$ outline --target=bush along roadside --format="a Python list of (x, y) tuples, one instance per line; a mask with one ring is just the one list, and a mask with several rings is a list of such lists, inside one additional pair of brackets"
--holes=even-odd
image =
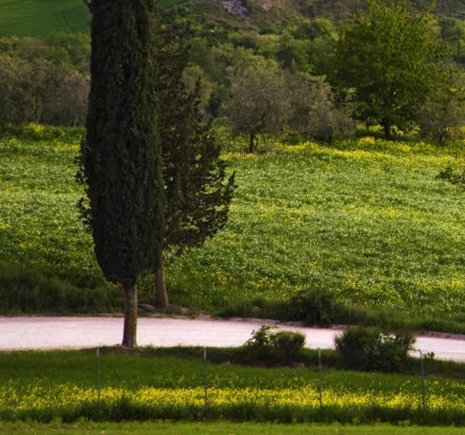
[(359, 326), (346, 328), (343, 334), (335, 338), (336, 349), (341, 353), (346, 368), (364, 371), (395, 372), (401, 372), (407, 369), (407, 365), (410, 361), (409, 357), (409, 353), (413, 348), (415, 340), (413, 333), (405, 331), (391, 333), (385, 332), (378, 328), (370, 328)]
[(299, 360), (300, 354), (305, 344), (305, 335), (299, 332), (283, 330), (272, 333), (274, 326), (264, 324), (259, 329), (252, 332), (252, 336), (239, 350), (240, 357), (245, 363), (254, 365), (288, 365), (294, 363)]

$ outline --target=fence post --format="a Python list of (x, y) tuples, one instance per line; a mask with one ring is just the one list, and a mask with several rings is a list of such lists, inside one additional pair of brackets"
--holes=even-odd
[(96, 369), (97, 387), (98, 399), (97, 406), (98, 404), (97, 412), (98, 410), (97, 418), (98, 416), (98, 421), (100, 420), (101, 408), (101, 392), (100, 371), (100, 363), (99, 358), (100, 360), (100, 354), (99, 347), (97, 347), (96, 354)]
[(321, 354), (321, 349), (318, 349), (318, 363), (319, 383), (319, 399), (320, 411), (323, 407), (322, 390), (322, 373)]
[(203, 353), (203, 365), (204, 371), (203, 369), (204, 375), (204, 403), (205, 401), (204, 410), (204, 416), (207, 417), (208, 409), (208, 377), (207, 356), (207, 350), (208, 349), (204, 348)]
[(425, 422), (426, 412), (426, 397), (425, 378), (424, 357), (424, 356), (421, 350), (420, 351), (420, 358), (421, 378), (421, 384), (422, 398), (423, 418), (423, 423)]

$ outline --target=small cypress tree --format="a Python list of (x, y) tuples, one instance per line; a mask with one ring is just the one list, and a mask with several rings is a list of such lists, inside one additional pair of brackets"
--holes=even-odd
[[(188, 48), (174, 32), (167, 22), (156, 27), (160, 30), (157, 40), (157, 63), (159, 67), (159, 75), (157, 80), (159, 100), (159, 129), (161, 138), (163, 155), (163, 173), (166, 205), (165, 216), (166, 224), (164, 248), (176, 247), (179, 255), (187, 248), (200, 246), (206, 238), (214, 236), (225, 225), (234, 188), (234, 173), (226, 180), (226, 164), (220, 157), (221, 147), (216, 141), (210, 124), (206, 122), (200, 107), (200, 87), (199, 82), (192, 92), (188, 91), (183, 80), (183, 72), (188, 63)], [(162, 253), (155, 269), (156, 305), (161, 308), (166, 308), (168, 301)]]
[(93, 235), (96, 258), (106, 278), (110, 281), (120, 283), (124, 292), (125, 312), (123, 340), (122, 345), (130, 347), (137, 347), (137, 277), (146, 270), (152, 269), (158, 258), (162, 246), (164, 227), (164, 202), (161, 153), (156, 112), (157, 106), (155, 83), (156, 71), (153, 52), (155, 44), (154, 29), (155, 10), (153, 0), (92, 0), (89, 5), (92, 13), (91, 50), (91, 88), (86, 126), (87, 133), (80, 152), (80, 178), (85, 183), (89, 206), (86, 212), (86, 218)]

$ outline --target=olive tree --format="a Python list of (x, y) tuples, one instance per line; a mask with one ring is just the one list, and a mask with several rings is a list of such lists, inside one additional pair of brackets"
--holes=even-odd
[(290, 109), (291, 103), (287, 91), (285, 73), (272, 60), (259, 63), (246, 65), (242, 68), (236, 68), (231, 73), (231, 86), (230, 90), (231, 96), (229, 100), (224, 106), (224, 112), (228, 118), (235, 134), (243, 133), (249, 136), (248, 152), (253, 153), (257, 148), (259, 134), (264, 133), (276, 134), (283, 130), (290, 115)]
[(451, 67), (449, 70), (445, 71), (444, 86), (440, 88), (433, 94), (429, 96), (422, 108), (418, 112), (417, 119), (420, 135), (443, 145), (448, 140), (461, 139), (465, 136), (462, 128), (465, 123), (465, 89), (463, 85), (465, 78), (463, 71), (459, 68)]
[(328, 82), (321, 76), (317, 77), (301, 73), (299, 74), (293, 74), (288, 76), (288, 92), (292, 100), (292, 110), (289, 122), (289, 126), (305, 138), (312, 138), (320, 141), (329, 142), (340, 139), (351, 138), (355, 133), (356, 129), (356, 125), (350, 114), (350, 106), (337, 104), (336, 96)]

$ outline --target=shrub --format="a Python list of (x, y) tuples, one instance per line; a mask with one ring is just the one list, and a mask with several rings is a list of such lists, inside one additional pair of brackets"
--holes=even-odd
[(252, 338), (247, 341), (244, 346), (244, 351), (248, 360), (267, 361), (272, 361), (278, 359), (282, 362), (288, 363), (292, 361), (303, 347), (305, 343), (305, 335), (299, 332), (291, 331), (279, 331), (271, 334), (271, 330), (276, 327), (269, 325), (262, 325), (260, 329), (252, 331)]
[(413, 344), (415, 340), (412, 333), (408, 332), (384, 333), (379, 328), (358, 327), (348, 327), (343, 334), (335, 338), (336, 349), (342, 354), (346, 366), (351, 369), (366, 371), (395, 372), (405, 370), (408, 359), (408, 352), (413, 349)]
[(305, 335), (299, 332), (291, 331), (279, 331), (270, 335), (269, 340), (271, 344), (276, 351), (280, 359), (287, 362), (292, 360), (300, 351), (303, 347), (305, 343)]
[(262, 359), (270, 356), (272, 347), (270, 339), (270, 330), (274, 327), (270, 325), (262, 325), (259, 330), (252, 331), (252, 336), (245, 344), (245, 348), (246, 352), (250, 357)]
[(0, 59), (0, 80), (2, 84), (0, 91), (0, 125), (17, 124), (32, 122), (48, 124), (75, 126), (83, 124), (87, 110), (87, 97), (90, 85), (88, 70), (90, 47), (88, 37), (84, 35), (58, 35), (47, 40), (35, 38), (6, 38), (2, 40), (4, 49)]
[(356, 122), (351, 117), (349, 107), (339, 107), (336, 103), (336, 97), (329, 83), (323, 77), (314, 77), (307, 75), (300, 75), (292, 79), (290, 86), (292, 91), (293, 111), (290, 122), (290, 126), (298, 131), (303, 137), (312, 138), (319, 141), (330, 142), (337, 140), (350, 138), (354, 136), (356, 131)]
[(462, 127), (465, 121), (465, 117), (463, 107), (463, 101), (446, 94), (427, 102), (418, 113), (417, 120), (420, 132), (420, 136), (434, 141), (440, 144), (443, 144), (450, 140), (457, 139), (463, 139), (463, 132)]
[(339, 317), (342, 308), (337, 304), (331, 292), (318, 289), (308, 289), (302, 291), (291, 297), (289, 301), (283, 309), (282, 318), (286, 320), (295, 320), (304, 321), (306, 325), (328, 325), (336, 321)]

